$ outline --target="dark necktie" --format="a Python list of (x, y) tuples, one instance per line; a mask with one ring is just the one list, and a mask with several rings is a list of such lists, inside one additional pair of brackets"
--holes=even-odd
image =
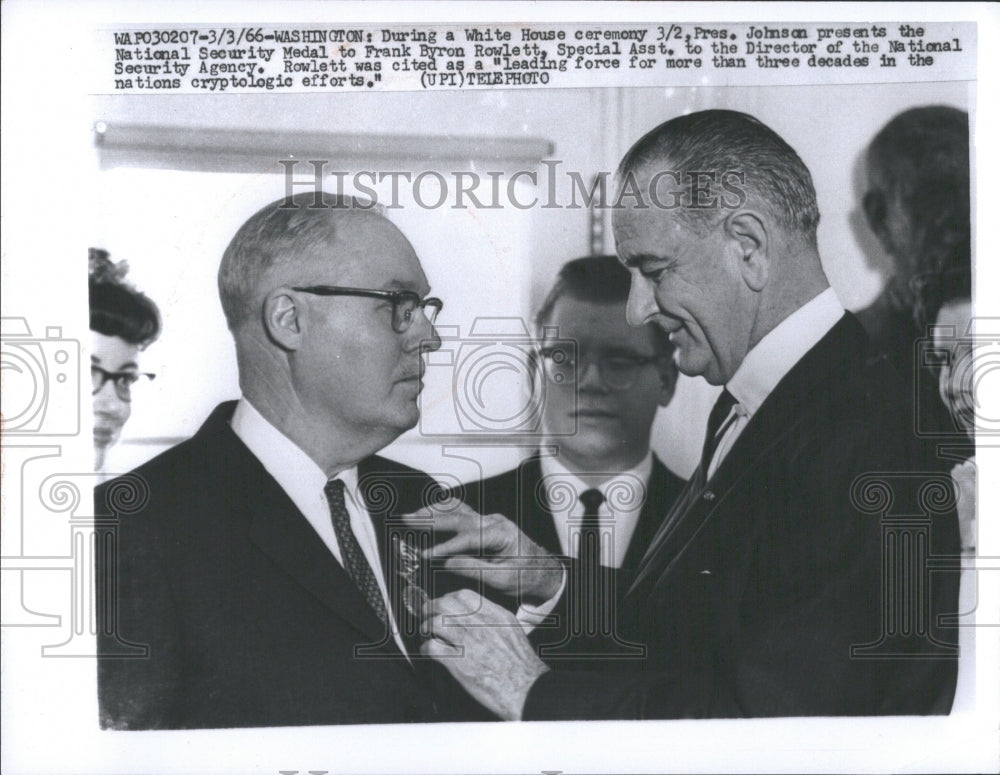
[[(730, 415), (732, 408), (738, 403), (728, 390), (724, 389), (718, 398), (709, 416), (706, 435), (702, 452), (700, 470), (701, 477), (700, 481), (702, 485), (707, 481), (709, 468), (714, 454), (723, 435), (723, 423)], [(731, 423), (726, 423), (727, 428)]]
[(577, 581), (575, 593), (572, 630), (574, 634), (593, 637), (600, 633), (602, 602), (605, 595), (604, 584), (604, 576), (601, 564), (601, 532), (598, 511), (604, 500), (603, 494), (597, 489), (589, 489), (580, 494), (580, 500), (584, 508), (584, 513), (581, 521)]
[(581, 537), (579, 559), (582, 561), (593, 558), (593, 562), (589, 567), (597, 568), (600, 564), (600, 549), (601, 539), (599, 521), (599, 509), (604, 500), (604, 495), (597, 489), (589, 489), (580, 494), (579, 498), (584, 509), (581, 525)]
[(343, 482), (338, 479), (329, 480), (324, 489), (329, 505), (333, 525), (340, 550), (344, 568), (382, 622), (388, 627), (388, 619), (384, 599), (377, 580), (350, 525), (350, 516), (346, 507)]
[[(728, 390), (724, 389), (720, 394), (709, 416), (700, 464), (694, 471), (686, 488), (669, 510), (638, 567), (629, 594), (633, 593), (644, 579), (651, 576), (651, 569), (658, 566), (651, 560), (667, 544), (668, 538), (678, 526), (682, 524), (697, 502), (703, 498), (709, 501), (714, 500), (714, 494), (706, 491), (708, 469), (725, 429), (734, 421), (737, 415), (731, 412), (733, 407), (738, 403)], [(727, 424), (727, 417), (731, 418)]]

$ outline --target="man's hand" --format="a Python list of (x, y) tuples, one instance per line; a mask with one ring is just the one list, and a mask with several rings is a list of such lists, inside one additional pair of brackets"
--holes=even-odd
[(431, 637), (421, 645), (421, 652), (440, 661), (475, 700), (505, 720), (520, 720), (528, 693), (535, 680), (548, 669), (536, 655), (516, 618), (506, 610), (467, 588), (428, 602), (424, 609), (424, 624)]
[(483, 580), (488, 586), (536, 606), (551, 599), (559, 592), (563, 577), (562, 563), (524, 535), (515, 524), (500, 514), (481, 515), (465, 505), (451, 501), (438, 508), (425, 509), (402, 519), (415, 526), (423, 526), (432, 518), (435, 535), (455, 534), (425, 551), (424, 557), (446, 558), (444, 568), (464, 577)]

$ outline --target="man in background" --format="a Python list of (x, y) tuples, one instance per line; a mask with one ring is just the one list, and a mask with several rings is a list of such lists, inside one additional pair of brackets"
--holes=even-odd
[[(957, 657), (953, 634), (941, 630), (941, 615), (956, 612), (958, 576), (919, 570), (919, 545), (931, 556), (956, 556), (959, 537), (954, 512), (925, 500), (926, 484), (942, 486), (914, 429), (901, 383), (885, 358), (873, 357), (863, 328), (839, 303), (823, 271), (815, 236), (819, 213), (810, 172), (787, 142), (750, 115), (712, 109), (675, 118), (655, 128), (629, 150), (617, 171), (624, 206), (612, 212), (617, 253), (633, 275), (627, 317), (634, 326), (654, 322), (671, 336), (681, 372), (725, 387), (709, 418), (701, 462), (642, 558), (624, 602), (624, 637), (647, 646), (648, 656), (639, 673), (552, 670), (536, 657), (507, 611), (465, 589), (429, 603), (431, 638), (422, 649), (441, 660), (475, 698), (506, 719), (745, 717), (948, 713), (954, 695)], [(473, 526), (466, 553), (493, 552), (499, 565), (517, 527), (494, 519)], [(461, 543), (451, 538), (436, 553), (454, 553)]]
[(934, 375), (915, 360), (916, 342), (926, 334), (926, 326), (934, 322), (921, 305), (923, 284), (935, 282), (944, 272), (965, 274), (971, 284), (969, 125), (967, 112), (944, 106), (926, 106), (908, 110), (894, 117), (873, 139), (866, 153), (867, 190), (861, 202), (867, 223), (893, 261), (893, 274), (876, 300), (857, 314), (877, 350), (886, 354), (903, 380), (907, 398), (913, 405), (914, 424), (922, 433), (951, 434), (958, 430), (934, 387)]
[(526, 536), (550, 553), (568, 558), (574, 565), (556, 627), (537, 626), (530, 635), (544, 660), (563, 668), (606, 666), (641, 656), (641, 647), (621, 641), (617, 609), (653, 536), (683, 486), (683, 480), (671, 473), (650, 450), (651, 427), (658, 408), (671, 402), (677, 377), (672, 345), (664, 331), (656, 326), (629, 327), (625, 318), (630, 275), (615, 256), (582, 257), (564, 264), (536, 316), (535, 325), (540, 344), (538, 377), (543, 393), (541, 448), (514, 469), (463, 488), (466, 502), (482, 514), (501, 513), (517, 524)]
[(218, 276), (220, 299), (236, 346), (241, 398), (219, 405), (195, 435), (127, 475), (96, 489), (96, 514), (119, 515), (117, 558), (101, 555), (98, 571), (99, 629), (103, 654), (98, 670), (101, 725), (119, 730), (452, 720), (467, 718), (461, 692), (449, 692), (441, 670), (413, 658), (420, 640), (412, 607), (418, 572), (400, 556), (401, 545), (413, 536), (393, 530), (394, 515), (422, 507), (438, 490), (428, 476), (374, 454), (417, 423), (424, 353), (440, 347), (433, 323), (442, 301), (428, 296), (430, 287), (411, 244), (394, 225), (364, 202), (329, 196), (326, 208), (316, 208), (312, 192), (266, 205), (240, 228), (224, 253)]

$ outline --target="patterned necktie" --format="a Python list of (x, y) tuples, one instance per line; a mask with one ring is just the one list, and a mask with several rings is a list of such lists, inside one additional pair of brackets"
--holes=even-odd
[(700, 482), (703, 486), (707, 481), (710, 464), (723, 434), (722, 424), (730, 414), (733, 407), (738, 403), (728, 390), (724, 389), (718, 398), (709, 416), (706, 435), (703, 447), (700, 470), (701, 476)]
[(324, 489), (329, 505), (332, 521), (345, 569), (381, 621), (388, 627), (388, 619), (384, 599), (376, 577), (350, 525), (350, 516), (346, 507), (343, 482), (338, 479), (329, 480)]

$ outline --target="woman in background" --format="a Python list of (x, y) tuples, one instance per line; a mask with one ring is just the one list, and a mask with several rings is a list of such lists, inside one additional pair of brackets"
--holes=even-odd
[(161, 329), (160, 313), (155, 303), (124, 280), (128, 268), (126, 262), (113, 263), (105, 250), (90, 248), (89, 253), (89, 288), (90, 328), (92, 332), (91, 362), (94, 428), (95, 471), (102, 471), (108, 449), (116, 443), (131, 412), (131, 388), (141, 378), (152, 379), (154, 375), (138, 371), (138, 354), (159, 336)]
[(958, 500), (957, 504), (963, 553), (976, 554), (976, 484), (975, 447), (976, 403), (975, 342), (972, 329), (971, 279), (965, 268), (947, 269), (938, 275), (925, 279), (919, 291), (919, 314), (933, 325), (934, 362), (938, 371), (938, 391), (953, 420), (955, 430), (967, 439), (967, 458), (953, 466), (951, 473)]

